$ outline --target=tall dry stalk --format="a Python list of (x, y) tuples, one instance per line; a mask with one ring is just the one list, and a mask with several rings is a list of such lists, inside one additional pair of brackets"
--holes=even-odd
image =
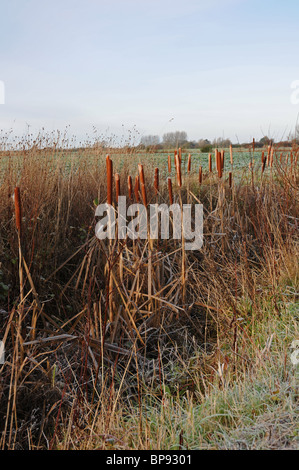
[(21, 305), (23, 302), (24, 295), (23, 272), (22, 261), (23, 257), (22, 250), (22, 212), (21, 203), (20, 188), (16, 187), (14, 191), (15, 214), (15, 218), (16, 226), (18, 237), (19, 259), (19, 277), (20, 293)]

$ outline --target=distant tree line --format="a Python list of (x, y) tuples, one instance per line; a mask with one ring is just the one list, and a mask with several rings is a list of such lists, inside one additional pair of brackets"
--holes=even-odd
[(203, 151), (208, 151), (211, 147), (211, 149), (216, 146), (221, 147), (227, 147), (231, 145), (230, 139), (225, 139), (221, 138), (215, 139), (211, 142), (211, 141), (207, 139), (193, 140), (188, 140), (187, 132), (183, 131), (177, 131), (173, 132), (169, 132), (164, 134), (161, 139), (159, 135), (147, 135), (142, 137), (140, 142), (140, 146), (147, 149), (151, 148), (154, 149), (183, 148), (181, 149), (200, 149)]
[[(199, 149), (203, 152), (209, 152), (216, 148), (228, 148), (231, 144), (234, 148), (241, 147), (247, 147), (252, 146), (252, 141), (250, 142), (237, 143), (233, 144), (229, 138), (224, 138), (222, 137), (216, 138), (211, 141), (209, 139), (189, 140), (186, 131), (176, 131), (174, 132), (169, 132), (164, 134), (161, 139), (159, 135), (147, 135), (142, 137), (140, 143), (140, 147), (147, 150), (157, 150), (178, 148), (187, 149)], [(255, 148), (261, 148), (268, 145), (272, 145), (275, 140), (265, 136), (258, 141), (255, 141)], [(292, 146), (292, 141), (290, 140), (276, 143), (282, 146)]]

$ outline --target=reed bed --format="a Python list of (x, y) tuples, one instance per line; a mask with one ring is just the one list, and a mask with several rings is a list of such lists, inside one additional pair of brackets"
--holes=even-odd
[[(227, 360), (231, 365), (234, 378), (247, 366), (246, 343), (253, 340), (256, 322), (263, 320), (266, 299), (274, 316), (281, 318), (286, 289), (290, 298), (295, 298), (298, 285), (298, 267), (294, 261), (298, 255), (298, 149), (295, 143), (290, 153), (274, 146), (264, 149), (259, 165), (253, 158), (251, 166), (237, 170), (233, 148), (229, 149), (230, 159), (225, 163), (225, 149), (215, 149), (215, 169), (210, 154), (199, 159), (178, 149), (169, 154), (163, 169), (147, 156), (140, 162), (131, 149), (124, 157), (116, 148), (104, 149), (96, 145), (81, 149), (80, 158), (59, 141), (23, 142), (23, 149), (4, 150), (0, 158), (4, 159), (0, 187), (0, 329), (6, 351), (6, 361), (0, 370), (0, 444), (2, 448), (55, 448), (62, 439), (62, 425), (68, 418), (74, 427), (92, 425), (91, 411), (107, 404), (107, 413), (104, 417), (106, 429), (123, 399), (140, 406), (143, 396), (150, 392), (157, 397), (164, 397), (165, 388), (203, 394), (207, 383), (223, 385), (222, 370)], [(155, 203), (202, 203), (204, 208), (204, 245), (200, 251), (184, 251), (184, 240), (152, 240), (149, 233), (146, 239), (100, 241), (95, 236), (95, 209), (98, 204), (107, 202), (116, 208), (119, 195), (126, 195), (129, 202), (142, 202), (146, 208)], [(163, 377), (164, 366), (178, 360), (187, 362), (196, 354), (202, 378), (196, 382), (181, 377), (175, 385), (169, 372)], [(224, 337), (228, 350), (223, 356), (220, 345)], [(255, 152), (254, 140), (250, 151)]]

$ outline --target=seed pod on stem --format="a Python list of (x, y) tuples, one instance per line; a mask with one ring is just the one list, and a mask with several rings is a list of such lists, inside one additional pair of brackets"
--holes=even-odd
[(217, 149), (217, 153), (216, 158), (218, 174), (219, 178), (223, 177), (222, 176), (222, 167), (221, 154)]
[(132, 180), (131, 176), (128, 176), (128, 185), (129, 199), (132, 199)]
[(107, 178), (107, 203), (110, 205), (112, 205), (113, 197), (113, 165), (112, 161), (109, 156), (108, 154), (106, 158)]
[(264, 154), (263, 158), (262, 171), (262, 175), (264, 172), (267, 161), (267, 158)]
[(147, 207), (147, 199), (145, 183), (144, 173), (143, 166), (142, 164), (138, 164), (138, 168), (140, 181), (141, 192), (144, 206)]
[(189, 174), (191, 171), (191, 154), (189, 154), (188, 157), (188, 165), (187, 170)]
[(233, 164), (233, 149), (231, 144), (230, 146), (230, 162), (232, 166)]
[(177, 178), (177, 182), (179, 187), (183, 186), (182, 185), (181, 168), (180, 160), (178, 155), (176, 155), (175, 158), (175, 162)]
[(118, 199), (120, 195), (120, 177), (118, 173), (116, 173), (115, 176), (115, 180), (116, 196), (116, 203), (118, 203)]
[(202, 166), (200, 166), (199, 169), (199, 184), (202, 184)]
[(170, 205), (174, 204), (173, 203), (173, 199), (172, 186), (172, 182), (171, 178), (168, 178), (168, 187), (169, 197)]
[(232, 185), (232, 172), (229, 172), (229, 186), (231, 189)]
[(269, 166), (270, 162), (271, 149), (271, 145), (268, 146), (267, 161), (267, 166)]
[(154, 181), (155, 194), (158, 195), (159, 191), (159, 169), (157, 168), (155, 168)]
[(225, 152), (226, 151), (222, 150), (220, 155), (221, 159), (221, 175), (222, 175), (224, 168), (224, 160)]
[(208, 159), (209, 157), (209, 172), (212, 173), (212, 156), (210, 152)]

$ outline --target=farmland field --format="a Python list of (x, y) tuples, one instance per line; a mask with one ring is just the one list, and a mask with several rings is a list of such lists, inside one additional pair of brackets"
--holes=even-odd
[[(64, 148), (53, 143), (46, 145), (29, 145), (3, 150), (0, 156), (0, 336), (5, 347), (5, 362), (0, 367), (0, 443), (3, 449), (292, 449), (298, 448), (298, 368), (292, 359), (298, 334), (298, 220), (298, 147), (295, 142), (291, 148), (231, 149), (213, 149), (210, 155), (193, 150), (146, 151), (89, 146), (79, 149)], [(131, 202), (170, 203), (170, 180), (173, 200), (179, 204), (204, 204), (204, 241), (201, 250), (184, 251), (184, 239), (99, 240), (95, 235), (97, 205), (106, 201), (112, 184), (111, 198), (116, 208), (116, 193), (129, 197), (128, 179), (131, 175), (133, 183)], [(109, 177), (108, 161), (114, 169)]]

